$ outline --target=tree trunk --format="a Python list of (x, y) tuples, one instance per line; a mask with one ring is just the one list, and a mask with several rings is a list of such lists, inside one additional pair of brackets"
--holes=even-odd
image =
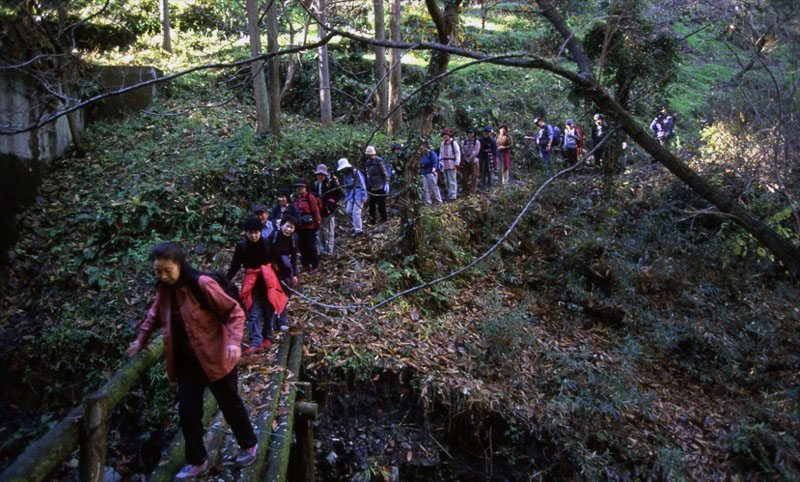
[[(425, 0), (426, 5), (437, 30), (438, 42), (444, 45), (448, 45), (455, 29), (461, 5), (461, 0), (446, 0), (444, 14), (439, 8), (436, 0)], [(432, 129), (436, 105), (443, 86), (443, 78), (432, 83), (431, 89), (426, 89), (422, 94), (421, 105), (416, 121), (416, 131), (423, 136), (427, 136)], [(432, 52), (426, 73), (426, 80), (442, 75), (447, 69), (450, 56), (448, 52), (437, 50)]]
[[(401, 200), (403, 204), (402, 215), (403, 220), (402, 225), (406, 227), (404, 235), (404, 251), (416, 254), (422, 242), (422, 225), (420, 215), (420, 203), (419, 187), (420, 182), (419, 171), (419, 161), (424, 150), (420, 147), (411, 153), (405, 160), (403, 167), (403, 176), (406, 189), (403, 194)], [(422, 266), (422, 262), (418, 255), (417, 266)], [(406, 146), (407, 153), (411, 146)]]
[(172, 52), (171, 43), (171, 31), (169, 13), (169, 7), (168, 0), (159, 0), (160, 12), (160, 17), (162, 29), (162, 49), (167, 52)]
[[(641, 147), (702, 197), (723, 212), (732, 215), (742, 227), (771, 251), (793, 277), (800, 275), (800, 249), (794, 246), (790, 240), (783, 237), (767, 225), (751, 211), (715, 187), (659, 143), (655, 138), (648, 134), (632, 115), (599, 85), (593, 75), (591, 65), (582, 45), (576, 39), (561, 17), (557, 14), (548, 0), (537, 0), (542, 15), (548, 20), (564, 39), (578, 66), (578, 76), (563, 72), (559, 73), (573, 82), (579, 89), (581, 94), (606, 112)], [(551, 66), (552, 71), (557, 70)]]
[[(253, 83), (257, 125), (256, 131), (260, 134), (265, 134), (268, 129), (268, 103), (264, 70), (264, 61), (259, 60), (251, 64), (251, 74)], [(252, 56), (256, 56), (261, 55), (261, 46), (260, 31), (258, 25), (258, 15), (257, 0), (247, 0), (246, 3), (248, 26), (248, 31), (250, 39), (250, 50)]]
[[(401, 101), (402, 95), (402, 62), (401, 64), (402, 53), (402, 49), (392, 48), (390, 52), (389, 99), (389, 105), (390, 109), (394, 109)], [(401, 27), (401, 0), (392, 0), (390, 14), (390, 40), (394, 42), (399, 42), (402, 40)], [(402, 128), (403, 120), (403, 109), (401, 107), (394, 110), (389, 118), (388, 128), (389, 132), (394, 132)]]
[[(386, 76), (385, 47), (375, 45), (375, 56), (374, 73), (376, 84), (376, 116), (381, 120), (385, 118), (388, 111), (388, 96)], [(384, 7), (383, 0), (373, 0), (374, 9), (375, 35), (376, 40), (383, 41), (386, 39), (385, 33), (384, 16)]]
[(663, 146), (640, 126), (630, 113), (625, 110), (600, 87), (593, 90), (583, 90), (584, 94), (612, 116), (634, 141), (686, 184), (694, 191), (721, 211), (733, 216), (745, 230), (751, 234), (776, 256), (793, 277), (797, 277), (800, 273), (800, 250), (789, 241), (767, 225), (751, 211), (712, 185)]
[[(72, 97), (71, 81), (72, 77), (72, 57), (65, 61), (62, 57), (57, 57), (57, 67), (60, 79), (62, 83), (62, 93), (68, 97)], [(67, 116), (68, 125), (75, 150), (75, 157), (82, 158), (86, 156), (86, 152), (74, 112), (69, 112)], [(64, 31), (67, 21), (67, 14), (66, 10), (68, 1), (64, 1), (59, 3), (57, 11), (59, 22), (59, 38), (54, 42), (54, 46), (59, 53), (63, 51), (60, 43), (64, 36)], [(71, 46), (65, 50), (72, 51)]]
[[(276, 139), (280, 136), (280, 94), (281, 90), (280, 73), (280, 57), (276, 55), (270, 59), (269, 98), (269, 129), (272, 136)], [(279, 47), (278, 42), (278, 2), (274, 0), (270, 0), (269, 8), (266, 14), (267, 30), (268, 52), (272, 54), (278, 51)]]
[[(298, 53), (292, 56), (292, 60), (287, 68), (286, 76), (280, 93), (281, 99), (283, 98), (291, 87), (298, 64), (301, 64), (301, 55)], [(307, 15), (304, 23), (302, 44), (306, 44), (308, 31), (311, 19), (311, 15)], [(289, 43), (294, 45), (294, 38), (292, 38)]]
[[(322, 125), (329, 126), (332, 124), (332, 110), (330, 89), (329, 62), (327, 44), (318, 47), (318, 67), (319, 89), (320, 115), (320, 121)], [(316, 0), (317, 15), (320, 20), (318, 27), (318, 37), (322, 39), (324, 32), (322, 25), (326, 23), (326, 14), (327, 0)]]

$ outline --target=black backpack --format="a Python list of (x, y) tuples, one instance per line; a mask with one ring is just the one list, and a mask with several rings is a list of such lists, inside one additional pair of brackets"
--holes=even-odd
[(245, 308), (236, 285), (227, 278), (226, 274), (221, 271), (214, 270), (212, 271), (201, 271), (197, 273), (197, 278), (190, 284), (193, 294), (205, 311), (214, 312), (206, 294), (199, 285), (199, 277), (203, 275), (210, 277), (221, 287), (224, 293), (236, 301), (244, 311)]

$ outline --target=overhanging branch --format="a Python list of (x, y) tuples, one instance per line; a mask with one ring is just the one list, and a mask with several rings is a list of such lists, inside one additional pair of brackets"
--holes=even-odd
[(334, 35), (329, 33), (319, 41), (313, 43), (287, 48), (276, 52), (268, 53), (231, 62), (209, 63), (196, 66), (164, 76), (142, 82), (116, 90), (96, 95), (48, 115), (40, 117), (36, 122), (20, 127), (15, 127), (10, 125), (0, 126), (0, 135), (12, 135), (29, 131), (47, 124), (71, 112), (78, 110), (103, 99), (127, 93), (140, 88), (172, 80), (197, 71), (216, 69), (222, 69), (247, 65), (257, 61), (267, 60), (273, 57), (296, 53), (317, 48), (330, 42)]

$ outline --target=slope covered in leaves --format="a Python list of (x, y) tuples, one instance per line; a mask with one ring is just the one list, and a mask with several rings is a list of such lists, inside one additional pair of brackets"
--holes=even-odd
[[(368, 382), (374, 375), (389, 372), (410, 378), (423, 406), (441, 408), (474, 421), (475, 434), (488, 430), (492, 414), (505, 419), (505, 435), (496, 443), (495, 456), (521, 457), (538, 470), (549, 468), (551, 475), (663, 477), (686, 476), (702, 480), (739, 476), (759, 478), (766, 473), (791, 478), (798, 476), (796, 397), (797, 307), (784, 301), (796, 298), (798, 290), (747, 261), (725, 259), (724, 240), (712, 237), (709, 230), (675, 216), (664, 203), (664, 190), (680, 203), (689, 200), (660, 171), (630, 169), (617, 198), (602, 203), (595, 177), (584, 173), (558, 182), (489, 261), (463, 276), (402, 299), (382, 310), (342, 312), (295, 299), (290, 312), (307, 333), (307, 368), (315, 379), (348, 378)], [(373, 303), (394, 291), (458, 267), (487, 247), (503, 232), (537, 184), (531, 179), (478, 199), (465, 200), (423, 213), (426, 244), (420, 254), (429, 273), (422, 277), (404, 257), (391, 256), (400, 233), (398, 220), (360, 240), (340, 239), (340, 253), (325, 264), (324, 272), (306, 279), (303, 294), (327, 304)]]

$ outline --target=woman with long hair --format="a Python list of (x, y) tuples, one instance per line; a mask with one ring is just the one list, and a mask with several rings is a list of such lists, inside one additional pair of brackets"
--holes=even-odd
[(167, 371), (170, 379), (178, 383), (177, 397), (181, 429), (185, 440), (185, 457), (187, 463), (176, 476), (174, 480), (189, 480), (207, 471), (209, 463), (203, 440), (203, 391), (207, 385), (213, 394), (241, 449), (233, 462), (240, 467), (250, 465), (255, 459), (258, 444), (249, 416), (238, 393), (236, 363), (240, 357), (245, 315), (238, 301), (228, 295), (215, 279), (198, 271), (189, 265), (180, 246), (171, 240), (154, 245), (150, 253), (150, 259), (157, 279), (155, 299), (139, 327), (137, 336), (125, 352), (131, 357), (144, 348), (153, 332), (160, 327), (162, 332)]

